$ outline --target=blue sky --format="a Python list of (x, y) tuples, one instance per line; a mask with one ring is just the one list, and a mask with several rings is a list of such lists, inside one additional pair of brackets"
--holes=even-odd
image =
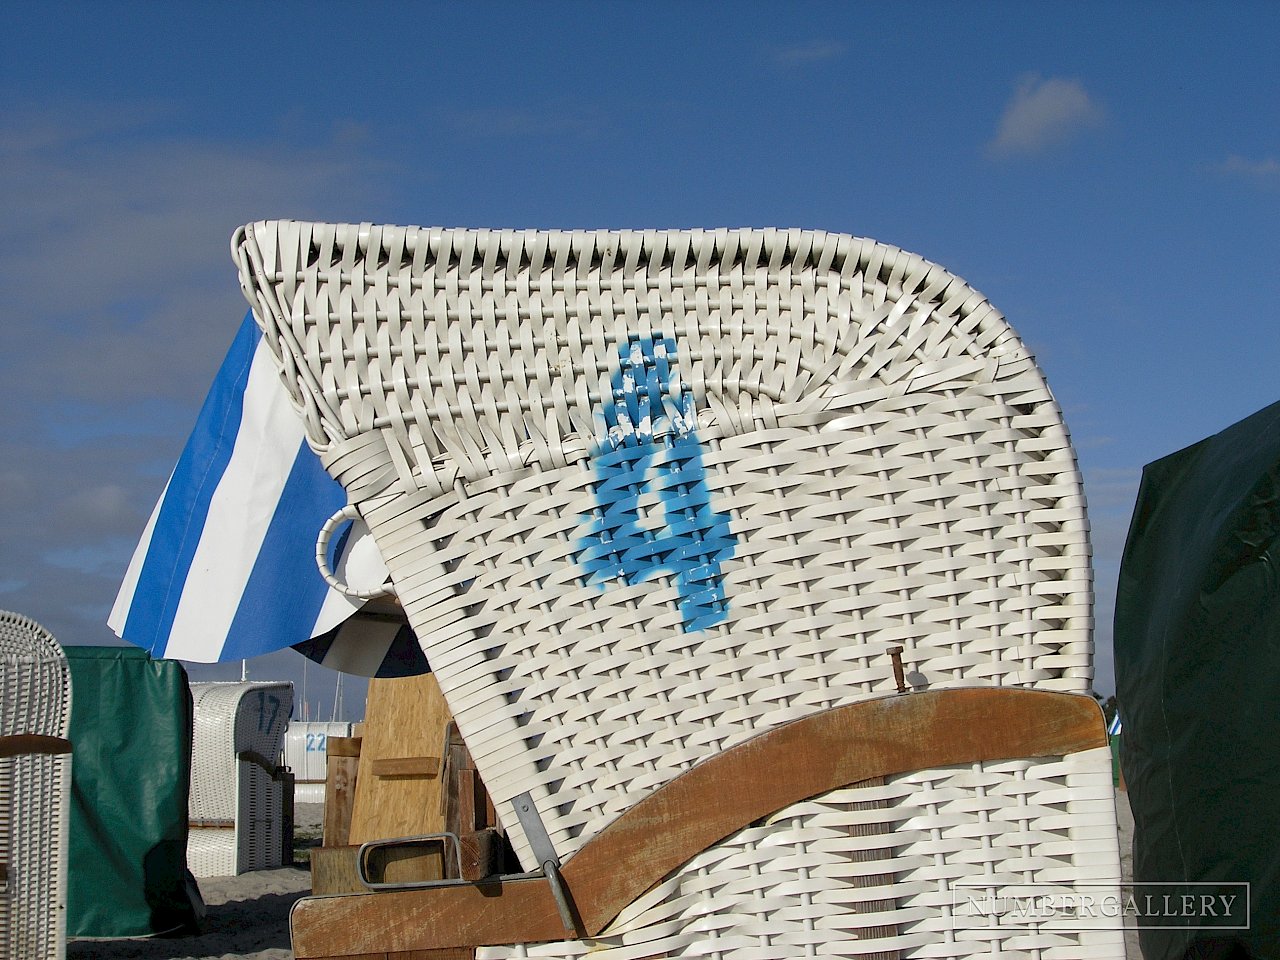
[[(0, 329), (0, 510), (0, 605), (38, 618), (67, 643), (113, 643), (104, 622), (126, 562), (245, 308), (227, 248), (232, 230), (251, 219), (289, 218), (486, 227), (802, 226), (877, 238), (943, 263), (989, 297), (1038, 356), (1075, 437), (1090, 502), (1097, 573), (1099, 690), (1113, 690), (1110, 645), (1115, 576), (1141, 467), (1280, 398), (1280, 123), (1280, 4), (921, 3), (773, 4), (559, 3), (555, 4), (109, 3), (8, 5), (0, 45), (0, 279), (7, 307)], [(254, 677), (300, 676), (302, 659), (289, 652), (250, 665)], [(192, 676), (229, 675), (197, 666)]]

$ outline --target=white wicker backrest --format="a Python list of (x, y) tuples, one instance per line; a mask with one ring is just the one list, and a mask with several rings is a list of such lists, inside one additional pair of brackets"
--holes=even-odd
[(0, 610), (0, 661), (5, 666), (0, 681), (0, 735), (37, 734), (66, 738), (69, 732), (71, 703), (70, 673), (65, 655), (55, 638), (38, 623), (22, 615)]
[(258, 763), (239, 759), (242, 753), (253, 752), (269, 765), (278, 765), (292, 708), (292, 684), (279, 682), (208, 682), (191, 684), (194, 707), (194, 735), (189, 813), (196, 825), (190, 831), (187, 854), (189, 866), (197, 877), (231, 875), (252, 870), (282, 865), (282, 783)]
[[(0, 890), (0, 956), (41, 960), (63, 956), (66, 925), (66, 884), (71, 755), (32, 754), (0, 758), (0, 860), (6, 868), (7, 881)], [(0, 611), (0, 737), (31, 734), (68, 738), (71, 706), (70, 672), (65, 655), (53, 636), (36, 622), (16, 613)]]
[(241, 802), (240, 794), (249, 787), (241, 776), (240, 752), (253, 751), (273, 763), (278, 761), (292, 708), (292, 685), (273, 682), (200, 682), (191, 684), (194, 709), (194, 732), (191, 793), (189, 803), (190, 816), (196, 820), (234, 820)]
[(245, 290), (308, 427), (311, 442), (371, 525), (401, 600), (523, 860), (529, 847), (504, 802), (529, 790), (562, 857), (678, 771), (756, 732), (824, 707), (894, 690), (889, 650), (900, 645), (913, 685), (996, 683), (1085, 692), (1091, 683), (1091, 584), (1085, 503), (1069, 437), (1036, 363), (997, 311), (961, 280), (919, 257), (867, 239), (801, 231), (517, 232), (256, 222), (232, 241)]

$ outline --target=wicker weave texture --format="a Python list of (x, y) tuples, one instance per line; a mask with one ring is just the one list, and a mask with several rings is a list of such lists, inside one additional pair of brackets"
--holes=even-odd
[(292, 710), (292, 685), (287, 683), (238, 682), (234, 683), (193, 683), (194, 738), (189, 818), (197, 823), (226, 822), (235, 826), (192, 826), (188, 842), (188, 865), (196, 877), (225, 876), (280, 865), (282, 820), (282, 785), (258, 765), (238, 759), (240, 753), (250, 750), (274, 764), (279, 762), (285, 733)]
[(524, 863), (530, 848), (504, 802), (529, 790), (562, 857), (678, 772), (762, 730), (822, 708), (894, 690), (890, 649), (901, 645), (910, 683), (920, 688), (993, 682), (1085, 693), (1092, 679), (1091, 576), (1083, 494), (1068, 434), (1038, 367), (999, 313), (960, 279), (919, 257), (870, 240), (801, 231), (513, 232), (265, 222), (248, 226), (232, 241), (246, 291), (320, 455), (372, 528), (401, 600)]
[[(67, 755), (23, 755), (0, 759), (0, 858), (8, 870), (7, 888), (0, 892), (0, 956), (43, 960), (62, 957), (65, 951), (66, 899), (71, 757)], [(0, 736), (32, 734), (66, 738), (69, 733), (71, 701), (70, 671), (60, 645), (41, 625), (21, 615), (0, 610)]]

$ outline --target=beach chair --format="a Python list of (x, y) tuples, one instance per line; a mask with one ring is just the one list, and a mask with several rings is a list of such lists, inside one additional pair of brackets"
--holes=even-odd
[(867, 239), (795, 230), (524, 232), (262, 222), (240, 229), (231, 242), (242, 284), (318, 453), (351, 500), (321, 531), (319, 560), (345, 519), (366, 520), (525, 874), (300, 901), (291, 918), (297, 957), (359, 956), (656, 958), (1122, 956), (1119, 932), (985, 912), (980, 894), (1038, 885), (1117, 884), (1120, 876), (1109, 754), (1100, 711), (1092, 699), (1091, 574), (1084, 497), (1068, 433), (1035, 362), (998, 312), (960, 279), (919, 257)]
[(292, 684), (275, 682), (208, 682), (190, 684), (195, 712), (187, 856), (189, 869), (195, 877), (232, 876), (254, 870), (278, 867), (292, 862), (292, 852), (284, 853), (292, 838), (292, 774), (279, 764), (285, 735), (292, 709)]
[(0, 610), (0, 956), (33, 960), (52, 960), (65, 956), (67, 887), (68, 830), (70, 807), (71, 746), (68, 737), (71, 707), (71, 683), (66, 657), (57, 641), (35, 621), (15, 613)]

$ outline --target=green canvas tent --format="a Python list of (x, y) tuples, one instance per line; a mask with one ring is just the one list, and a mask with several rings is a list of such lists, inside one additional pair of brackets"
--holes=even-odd
[(186, 854), (193, 714), (187, 673), (177, 661), (153, 660), (145, 651), (132, 647), (72, 647), (65, 647), (72, 679), (72, 708), (70, 735), (73, 747), (67, 936), (100, 938), (142, 936), (195, 928), (200, 896), (186, 869)]
[(1115, 645), (1118, 697), (1124, 721), (1122, 763), (1135, 822), (1134, 873), (1141, 896), (1234, 897), (1231, 916), (1163, 915), (1146, 918), (1140, 936), (1145, 960), (1197, 957), (1280, 957), (1280, 523), (1280, 403), (1276, 403), (1218, 434), (1145, 467), (1121, 565), (1115, 617)]

